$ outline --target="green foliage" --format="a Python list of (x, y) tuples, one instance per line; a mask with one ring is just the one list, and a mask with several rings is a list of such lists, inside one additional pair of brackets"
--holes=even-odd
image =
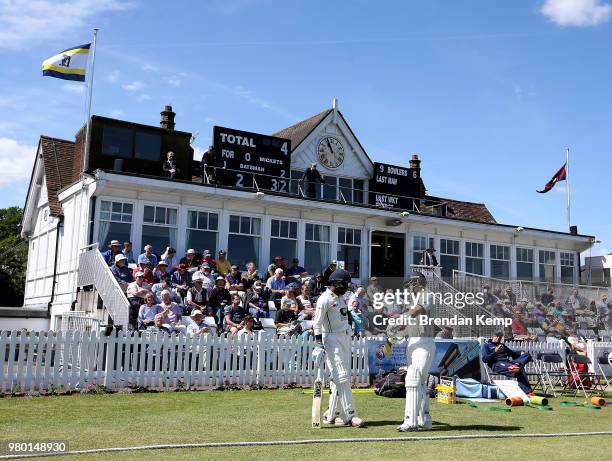
[(0, 285), (4, 290), (0, 305), (5, 306), (19, 306), (23, 305), (26, 266), (27, 262), (28, 245), (20, 236), (20, 227), (23, 215), (23, 210), (18, 207), (11, 207), (0, 209)]

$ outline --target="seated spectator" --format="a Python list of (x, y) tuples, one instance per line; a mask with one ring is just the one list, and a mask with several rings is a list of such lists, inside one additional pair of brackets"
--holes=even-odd
[(168, 265), (167, 262), (162, 259), (158, 262), (157, 266), (153, 272), (153, 275), (152, 273), (154, 283), (158, 283), (163, 279), (172, 277), (171, 276), (171, 275), (167, 270)]
[(503, 342), (503, 332), (496, 332), (489, 341), (482, 345), (482, 361), (489, 366), (493, 372), (517, 379), (519, 387), (529, 396), (534, 395), (526, 374), (524, 368), (527, 363), (531, 361), (530, 354), (522, 352), (520, 354), (507, 347)]
[(147, 259), (143, 259), (139, 261), (139, 267), (134, 268), (133, 273), (134, 277), (137, 272), (142, 272), (144, 275), (145, 282), (151, 285), (154, 283), (153, 270), (152, 272), (150, 261)]
[(260, 279), (258, 271), (256, 269), (254, 262), (248, 262), (246, 266), (246, 270), (241, 273), (243, 287), (246, 290), (251, 287), (251, 286), (255, 281)]
[(337, 269), (337, 260), (332, 260), (329, 265), (324, 271), (322, 277), (322, 282), (326, 288), (329, 284), (329, 278), (333, 272)]
[(325, 285), (323, 283), (322, 276), (320, 273), (316, 273), (314, 278), (311, 279), (308, 286), (308, 291), (311, 302), (315, 303), (318, 298), (326, 289)]
[(242, 326), (243, 327), (238, 329), (237, 337), (239, 338), (244, 335), (254, 334), (254, 319), (251, 315), (247, 315), (244, 319), (241, 324)]
[(123, 247), (122, 254), (124, 254), (125, 255), (127, 259), (126, 263), (129, 264), (136, 264), (136, 259), (135, 261), (132, 249), (132, 242), (128, 241), (127, 241), (123, 243)]
[(238, 292), (244, 290), (244, 286), (242, 280), (241, 274), (236, 265), (232, 265), (229, 273), (225, 276), (226, 284), (226, 288), (231, 292)]
[(517, 302), (516, 294), (513, 291), (511, 286), (508, 286), (506, 289), (505, 293), (506, 299), (508, 299), (510, 302), (511, 306), (515, 306)]
[(192, 278), (193, 286), (188, 289), (185, 300), (185, 304), (188, 313), (195, 309), (202, 311), (206, 310), (208, 295), (206, 290), (203, 286), (203, 280), (200, 276)]
[(115, 257), (117, 254), (121, 254), (121, 243), (117, 240), (112, 240), (109, 246), (109, 249), (102, 253), (102, 255), (108, 266), (113, 265), (115, 261)]
[(300, 295), (296, 298), (298, 309), (298, 317), (302, 320), (310, 320), (314, 318), (315, 308), (311, 301), (309, 294), (309, 288), (307, 284), (303, 284), (301, 287), (301, 291)]
[(273, 277), (276, 271), (276, 269), (282, 268), (282, 260), (283, 260), (282, 256), (275, 256), (272, 263), (267, 267), (267, 277)]
[(140, 266), (142, 260), (148, 260), (150, 264), (154, 267), (157, 265), (158, 260), (157, 255), (154, 254), (152, 245), (148, 244), (144, 246), (144, 253), (140, 254), (137, 261)]
[(173, 179), (180, 171), (177, 166), (176, 161), (174, 157), (174, 152), (170, 151), (167, 153), (166, 160), (163, 162), (162, 169), (164, 176)]
[(277, 328), (277, 333), (280, 335), (287, 336), (292, 334), (294, 330), (293, 322), (297, 321), (297, 314), (291, 307), (291, 303), (281, 303), (281, 309), (277, 310), (275, 321)]
[(140, 330), (143, 330), (150, 326), (155, 326), (155, 316), (162, 312), (158, 304), (155, 303), (155, 299), (152, 293), (148, 292), (145, 296), (145, 303), (141, 305), (138, 313), (138, 325)]
[(222, 325), (222, 318), (225, 307), (231, 303), (231, 296), (229, 292), (225, 287), (225, 280), (223, 276), (218, 276), (215, 281), (215, 285), (210, 294), (208, 301), (208, 314), (216, 317), (218, 327)]
[[(583, 363), (571, 360), (568, 359), (568, 363), (572, 366), (569, 368), (570, 374), (567, 378), (567, 384), (571, 387), (578, 388), (583, 387), (588, 390), (591, 386), (591, 381), (589, 376), (582, 375), (589, 372), (589, 367), (587, 363)], [(587, 354), (586, 350), (587, 346), (585, 341), (575, 336), (569, 336), (566, 341), (570, 347), (569, 353), (572, 354), (586, 356)]]
[(155, 315), (155, 316), (153, 325), (146, 328), (146, 331), (157, 332), (171, 334), (171, 332), (168, 328), (163, 322), (163, 313), (159, 313)]
[(210, 268), (212, 273), (216, 272), (216, 263), (215, 259), (212, 258), (212, 252), (209, 250), (204, 250), (203, 255), (202, 263), (204, 264), (208, 264)]
[(186, 331), (186, 327), (182, 323), (183, 308), (176, 303), (170, 300), (170, 294), (168, 290), (162, 290), (161, 295), (162, 301), (159, 305), (162, 311), (162, 323), (169, 333), (183, 333)]
[(219, 274), (224, 276), (228, 274), (230, 272), (232, 264), (231, 264), (229, 260), (226, 259), (226, 252), (223, 250), (219, 250), (218, 257), (216, 261), (216, 269)]
[(196, 309), (191, 312), (190, 318), (191, 316), (192, 321), (187, 327), (186, 332), (189, 337), (194, 337), (199, 336), (203, 334), (208, 333), (209, 330), (204, 321), (205, 317), (201, 310)]
[(580, 295), (578, 290), (574, 289), (567, 299), (565, 303), (565, 308), (567, 309), (571, 308), (572, 311), (587, 308), (589, 303), (588, 299), (581, 295)]
[(236, 333), (244, 327), (243, 320), (248, 315), (246, 311), (242, 308), (241, 303), (241, 299), (239, 295), (236, 294), (231, 297), (231, 304), (225, 309), (224, 318), (224, 323), (225, 331), (230, 333), (232, 337), (236, 335)]
[(144, 280), (144, 273), (139, 271), (135, 275), (135, 281), (128, 285), (126, 294), (130, 304), (129, 321), (130, 330), (136, 329), (139, 310), (141, 306), (145, 303), (145, 296), (150, 293), (149, 286)]
[(289, 275), (301, 277), (307, 275), (306, 269), (299, 265), (299, 261), (298, 258), (293, 258), (292, 261), (292, 266), (288, 269)]
[(126, 262), (128, 258), (121, 253), (115, 255), (115, 264), (110, 268), (111, 272), (119, 284), (123, 291), (126, 291), (128, 286), (133, 280), (132, 271), (128, 268)]
[(192, 249), (188, 249), (184, 257), (180, 259), (180, 264), (185, 265), (187, 269), (190, 273), (195, 272), (199, 266), (200, 262), (196, 254), (195, 250), (191, 248)]
[(286, 304), (288, 305), (290, 309), (296, 313), (297, 316), (298, 312), (298, 308), (296, 296), (296, 292), (294, 288), (288, 288), (286, 294), (282, 297), (281, 302), (281, 307)]
[(257, 280), (253, 284), (245, 293), (244, 300), (244, 307), (248, 311), (250, 315), (257, 319), (264, 317), (267, 317), (268, 313), (267, 307), (265, 301), (262, 296), (263, 286), (262, 288), (261, 282)]
[(283, 272), (282, 268), (277, 268), (275, 271), (273, 276), (268, 279), (266, 283), (266, 287), (271, 299), (275, 299), (280, 298), (286, 294), (286, 286), (285, 281), (283, 277)]
[(353, 302), (357, 302), (360, 310), (364, 309), (365, 305), (365, 296), (366, 292), (364, 288), (362, 287), (358, 287), (356, 291), (353, 293), (347, 291), (347, 293), (350, 293), (347, 304), (349, 307), (353, 305)]
[(351, 304), (349, 304), (349, 311), (353, 324), (354, 336), (359, 337), (365, 337), (366, 319), (361, 309), (359, 301), (354, 298)]
[(514, 336), (528, 336), (529, 333), (523, 321), (523, 314), (517, 313), (512, 320), (511, 329)]
[(491, 292), (490, 287), (488, 284), (486, 284), (482, 286), (483, 299), (484, 299), (483, 305), (486, 306), (492, 305), (500, 300), (494, 296)]
[(182, 297), (178, 293), (172, 286), (169, 278), (163, 278), (161, 281), (155, 284), (151, 287), (151, 291), (154, 295), (158, 304), (162, 302), (161, 296), (161, 292), (165, 290), (168, 291), (170, 301), (179, 304), (183, 303)]
[(183, 300), (186, 297), (188, 288), (192, 286), (192, 279), (191, 275), (187, 270), (187, 266), (181, 263), (177, 266), (177, 270), (174, 271), (171, 277), (171, 283), (174, 289), (176, 289)]
[(554, 318), (558, 320), (562, 318), (563, 312), (563, 308), (560, 301), (555, 301), (553, 305), (553, 310), (552, 308), (551, 312)]
[(547, 290), (547, 292), (541, 295), (541, 299), (540, 300), (543, 306), (547, 306), (554, 301), (554, 289), (550, 286)]
[(193, 274), (192, 279), (196, 277), (201, 278), (203, 282), (203, 286), (207, 291), (209, 295), (214, 286), (215, 278), (211, 272), (211, 269), (208, 263), (203, 263), (200, 267), (200, 269)]
[(167, 248), (166, 246), (166, 250), (161, 256), (161, 260), (165, 261), (167, 265), (167, 267), (171, 269), (169, 270), (171, 271), (175, 268), (178, 262), (177, 260), (176, 251), (173, 247), (168, 246)]

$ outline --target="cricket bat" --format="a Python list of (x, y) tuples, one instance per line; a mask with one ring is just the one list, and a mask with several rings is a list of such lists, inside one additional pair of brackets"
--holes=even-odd
[(321, 428), (321, 413), (322, 399), (323, 381), (322, 370), (319, 368), (317, 372), (317, 375), (313, 385), (313, 391), (312, 414), (312, 428)]

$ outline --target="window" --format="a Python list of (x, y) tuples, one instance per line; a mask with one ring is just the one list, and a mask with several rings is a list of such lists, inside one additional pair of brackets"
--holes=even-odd
[(572, 284), (574, 283), (574, 262), (575, 260), (574, 253), (568, 252), (560, 252), (561, 277), (561, 283)]
[(412, 264), (419, 265), (421, 264), (421, 260), (426, 249), (434, 247), (434, 239), (421, 236), (413, 236), (413, 257)]
[(337, 200), (338, 177), (332, 176), (327, 176), (327, 175), (323, 177), (325, 182), (323, 186), (323, 198), (327, 200)]
[(338, 227), (338, 240), (337, 261), (344, 261), (345, 269), (355, 278), (359, 278), (360, 274), (359, 267), (360, 267), (361, 243), (361, 231), (357, 229)]
[(451, 278), (454, 270), (458, 270), (459, 266), (460, 242), (456, 240), (446, 239), (440, 239), (440, 266), (442, 266), (441, 273), (442, 277)]
[(501, 279), (508, 280), (510, 277), (510, 247), (501, 245), (491, 245), (490, 248), (491, 256), (490, 254), (491, 262), (491, 277)]
[(102, 153), (109, 156), (125, 158), (128, 159), (132, 157), (132, 141), (132, 130), (125, 128), (106, 125), (103, 129), (103, 140)]
[(363, 181), (358, 179), (346, 178), (338, 178), (339, 189), (338, 198), (339, 201), (344, 203), (363, 203)]
[(144, 215), (142, 233), (142, 243), (143, 247), (147, 244), (151, 244), (155, 253), (160, 254), (164, 252), (167, 246), (171, 246), (176, 247), (177, 219), (177, 209), (162, 207), (145, 205), (144, 210)]
[(287, 260), (290, 264), (292, 259), (297, 256), (297, 222), (283, 221), (275, 219), (271, 219), (271, 232), (269, 261), (273, 261), (274, 256), (281, 256)]
[(471, 242), (465, 242), (466, 266), (466, 272), (480, 275), (484, 275), (484, 244)]
[(107, 248), (111, 240), (118, 240), (122, 242), (131, 240), (131, 228), (133, 209), (132, 203), (127, 203), (101, 200), (98, 232), (98, 240), (100, 248), (103, 250)]
[(540, 281), (547, 282), (554, 282), (556, 278), (556, 255), (554, 251), (539, 250), (539, 277)]
[(237, 265), (243, 270), (247, 263), (253, 261), (257, 267), (259, 264), (261, 233), (261, 218), (234, 215), (230, 215), (230, 226), (228, 238), (228, 258), (232, 263)]
[(214, 256), (217, 251), (218, 219), (219, 220), (218, 214), (198, 211), (188, 211), (188, 217), (186, 239), (186, 249), (192, 248), (199, 252), (203, 250), (210, 250)]
[(517, 280), (527, 280), (532, 281), (534, 278), (534, 250), (525, 248), (516, 248), (517, 272)]
[(301, 188), (303, 194), (305, 192), (303, 183), (300, 182), (304, 173), (303, 171), (299, 170), (293, 170), (292, 168), (291, 173), (290, 194), (298, 194), (300, 193), (298, 187)]
[(140, 132), (136, 132), (135, 139), (135, 158), (139, 159), (160, 162), (161, 144), (161, 136), (156, 134), (152, 134)]
[(304, 266), (307, 272), (312, 273), (321, 272), (329, 265), (330, 259), (330, 227), (326, 225), (310, 224), (306, 223), (305, 248), (305, 257)]

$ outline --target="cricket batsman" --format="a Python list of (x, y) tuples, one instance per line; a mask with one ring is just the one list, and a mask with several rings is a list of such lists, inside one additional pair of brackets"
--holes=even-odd
[(407, 372), (405, 380), (406, 391), (405, 414), (403, 423), (396, 428), (400, 432), (413, 432), (422, 429), (431, 429), (432, 421), (429, 412), (429, 396), (427, 390), (427, 382), (429, 371), (435, 352), (434, 327), (427, 321), (430, 315), (431, 306), (428, 302), (426, 288), (427, 284), (425, 276), (419, 272), (413, 272), (404, 287), (412, 290), (416, 301), (406, 314), (410, 318), (408, 324), (400, 330), (390, 328), (385, 349), (386, 354), (391, 352), (393, 343), (399, 341), (403, 335), (407, 337)]
[[(328, 288), (317, 300), (313, 326), (315, 338), (317, 344), (313, 350), (313, 359), (319, 367), (324, 357), (334, 385), (330, 389), (330, 407), (325, 416), (327, 425), (331, 423), (362, 427), (364, 422), (357, 416), (351, 388), (350, 378), (351, 366), (351, 330), (348, 318), (348, 308), (343, 296), (348, 289), (351, 282), (351, 276), (346, 270), (338, 269), (330, 275)], [(336, 414), (336, 397), (340, 406)], [(339, 418), (335, 419), (338, 413)]]

